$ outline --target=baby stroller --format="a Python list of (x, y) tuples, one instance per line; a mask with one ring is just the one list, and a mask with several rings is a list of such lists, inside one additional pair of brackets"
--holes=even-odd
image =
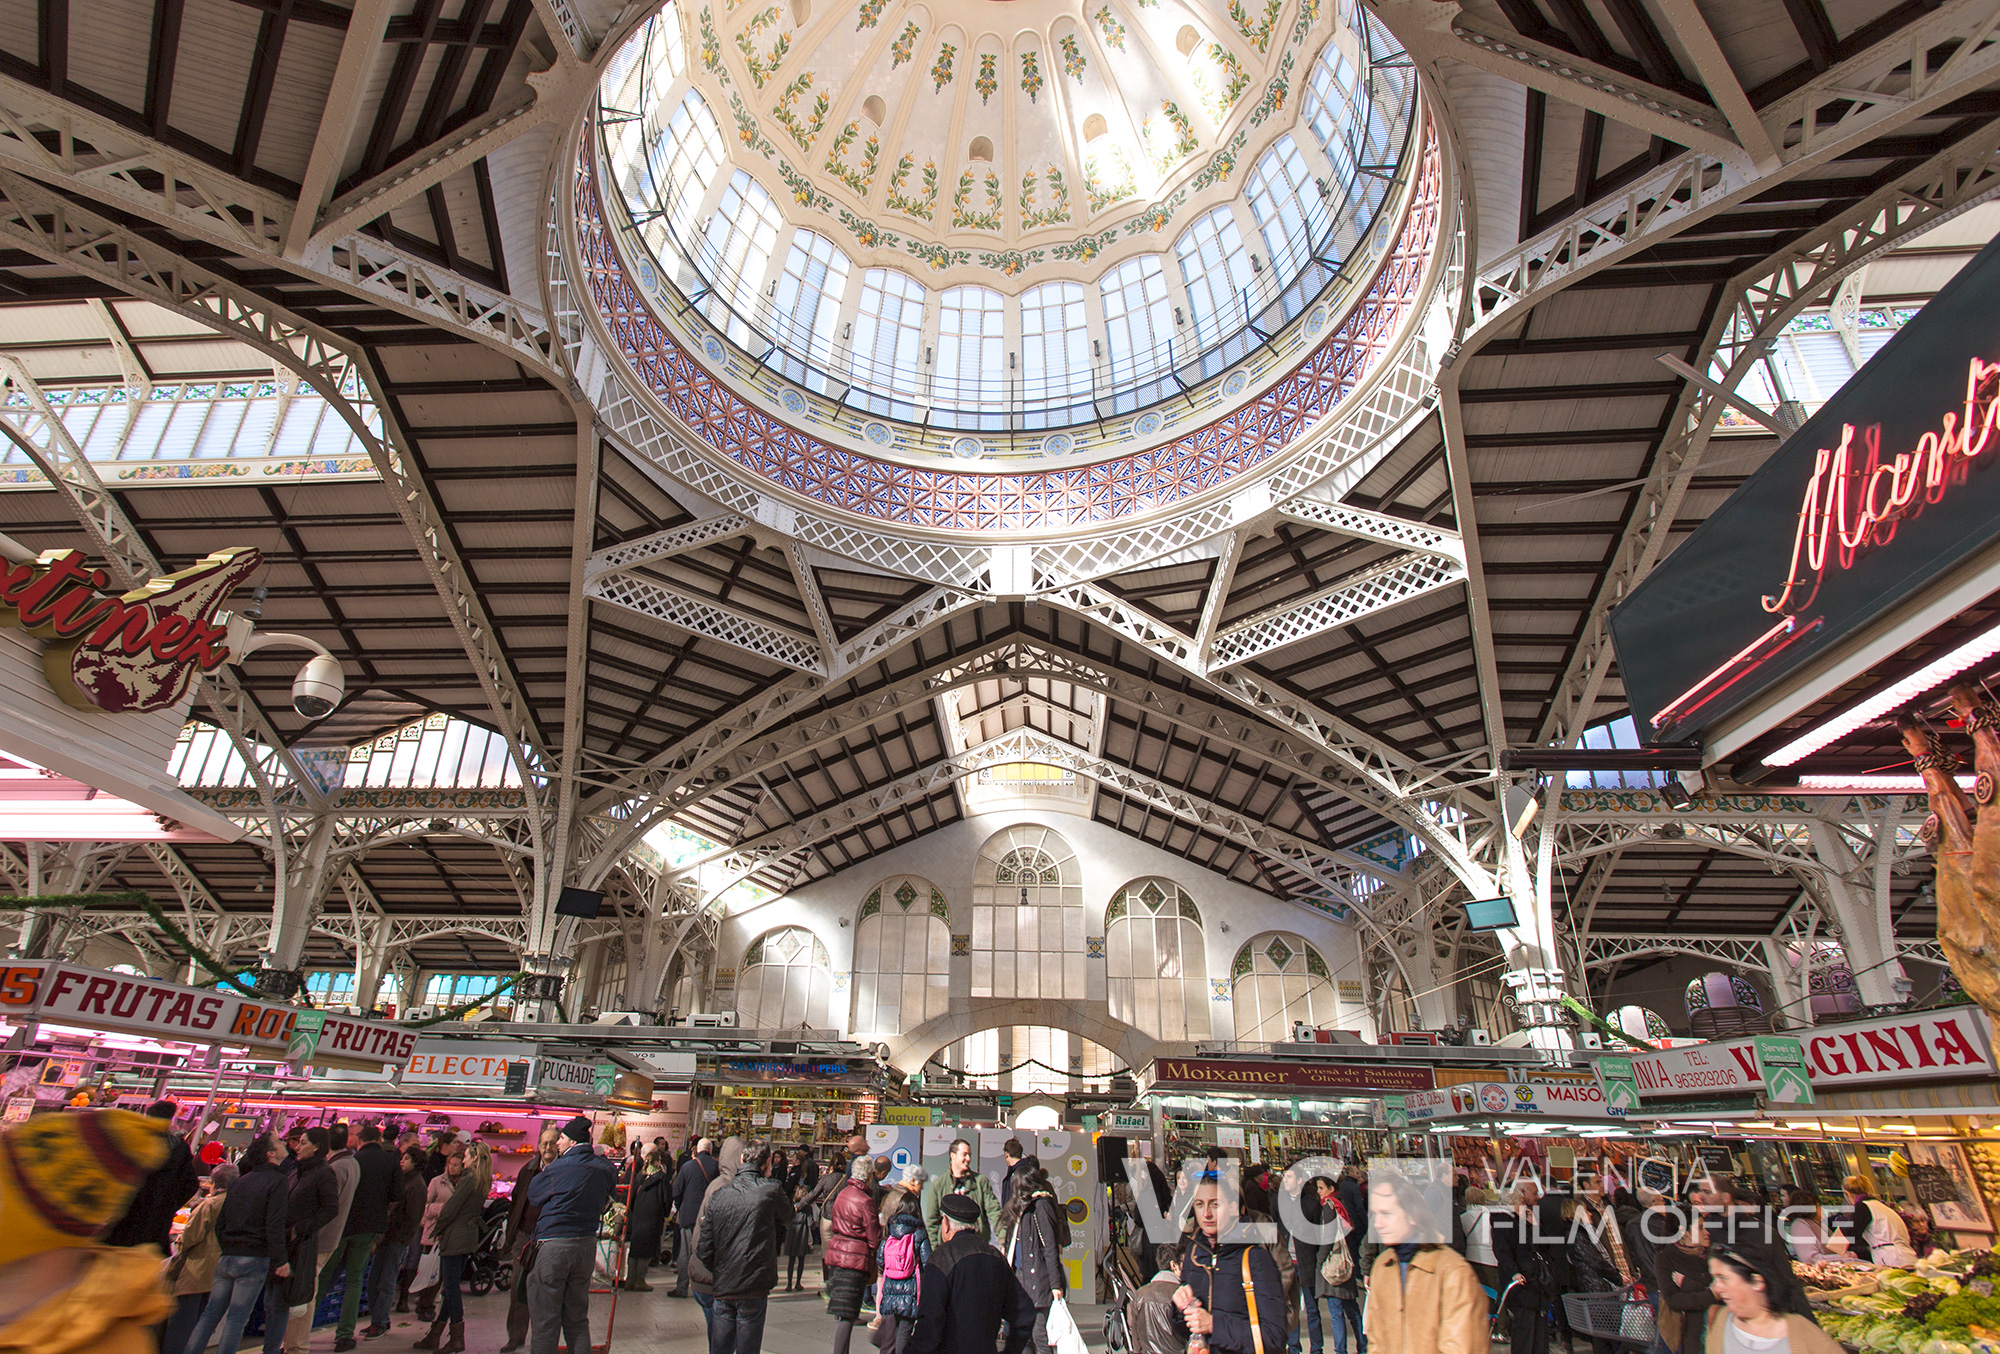
[(1130, 1331), (1129, 1306), (1141, 1282), (1133, 1267), (1129, 1251), (1114, 1245), (1097, 1266), (1102, 1289), (1107, 1295), (1105, 1306), (1105, 1346), (1108, 1354), (1129, 1354), (1133, 1347)]
[(473, 1295), (482, 1296), (497, 1288), (509, 1292), (513, 1285), (513, 1263), (507, 1252), (507, 1222), (511, 1202), (506, 1199), (488, 1200), (482, 1209), (479, 1245), (467, 1259), (464, 1276)]

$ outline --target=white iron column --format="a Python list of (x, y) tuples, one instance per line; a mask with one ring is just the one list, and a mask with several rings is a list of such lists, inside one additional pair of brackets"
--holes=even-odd
[(1559, 942), (1553, 918), (1552, 883), (1554, 868), (1555, 818), (1560, 806), (1560, 780), (1546, 790), (1539, 818), (1518, 835), (1508, 830), (1504, 808), (1497, 834), (1502, 857), (1500, 878), (1516, 912), (1517, 927), (1497, 933), (1509, 965), (1501, 980), (1517, 1002), (1517, 1017), (1530, 1035), (1533, 1047), (1550, 1051), (1568, 1048), (1572, 1043), (1560, 999), (1567, 993)]
[(1894, 823), (1886, 820), (1876, 825), (1877, 842), (1872, 861), (1863, 861), (1835, 825), (1815, 819), (1807, 825), (1816, 855), (1827, 868), (1822, 877), (1825, 900), (1840, 930), (1847, 960), (1862, 1002), (1869, 1005), (1892, 1005), (1904, 999), (1896, 987), (1897, 969), (1889, 903), (1889, 869), (1894, 853)]
[(301, 961), (305, 942), (330, 884), (329, 855), (338, 821), (331, 813), (315, 815), (302, 835), (278, 838), (274, 874), (273, 920), (263, 959), (268, 968), (296, 971)]

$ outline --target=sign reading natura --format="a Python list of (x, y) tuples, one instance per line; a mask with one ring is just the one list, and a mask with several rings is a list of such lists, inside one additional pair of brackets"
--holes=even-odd
[(119, 596), (108, 593), (109, 579), (103, 570), (90, 568), (81, 550), (54, 550), (0, 572), (0, 624), (22, 628), (47, 642), (42, 664), (50, 685), (65, 702), (77, 708), (136, 714), (171, 707), (184, 698), (196, 674), (213, 670), (229, 659), (226, 625), (215, 620), (217, 607), (261, 566), (261, 554), (254, 548), (234, 547), (214, 552), (187, 569), (152, 580)]

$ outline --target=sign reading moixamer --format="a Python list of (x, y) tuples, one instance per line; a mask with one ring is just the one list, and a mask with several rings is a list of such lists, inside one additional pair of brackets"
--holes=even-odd
[[(33, 1018), (44, 1022), (134, 1033), (174, 1041), (239, 1045), (280, 1058), (285, 1055), (302, 1009), (288, 1004), (256, 1001), (222, 989), (207, 990), (65, 964), (27, 962), (0, 966), (0, 1012), (15, 1020)], [(379, 1065), (404, 1062), (414, 1052), (418, 1036), (406, 1028), (326, 1013), (312, 1061), (333, 1065), (342, 1062)]]
[(1311, 1062), (1283, 1063), (1275, 1062), (1160, 1058), (1153, 1065), (1152, 1084), (1155, 1089), (1193, 1087), (1253, 1091), (1266, 1088), (1281, 1092), (1297, 1089), (1317, 1089), (1335, 1091), (1429, 1091), (1435, 1086), (1433, 1072), (1429, 1066), (1379, 1065)]
[(187, 569), (158, 578), (122, 595), (111, 595), (106, 572), (90, 568), (81, 550), (54, 550), (0, 572), (0, 624), (19, 627), (45, 641), (43, 668), (51, 686), (67, 704), (81, 709), (136, 714), (171, 707), (184, 698), (196, 674), (213, 670), (228, 659), (227, 626), (215, 619), (218, 606), (261, 567), (261, 554), (254, 548), (234, 547), (214, 552)]
[[(1796, 1031), (1815, 1093), (1881, 1083), (1933, 1080), (1968, 1080), (1995, 1075), (1988, 1017), (1976, 1006)], [(1643, 1100), (1765, 1090), (1755, 1038), (1679, 1048), (1636, 1056), (1630, 1061)]]

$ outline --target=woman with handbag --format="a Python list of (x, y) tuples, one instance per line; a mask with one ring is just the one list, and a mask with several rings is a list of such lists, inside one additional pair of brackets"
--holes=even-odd
[(194, 1205), (179, 1239), (173, 1260), (167, 1265), (166, 1276), (172, 1285), (177, 1304), (163, 1331), (160, 1344), (161, 1354), (180, 1354), (199, 1322), (210, 1292), (221, 1253), (216, 1225), (229, 1189), (240, 1175), (237, 1167), (225, 1161), (213, 1167), (208, 1177), (209, 1194)]
[(453, 1152), (443, 1158), (444, 1172), (429, 1180), (420, 1234), (421, 1254), (416, 1273), (410, 1287), (416, 1299), (416, 1316), (420, 1322), (433, 1322), (436, 1318), (436, 1309), (442, 1266), (437, 1237), (437, 1217), (450, 1198), (463, 1171), (464, 1161), (463, 1152)]
[(1223, 1212), (1218, 1171), (1212, 1167), (1199, 1173), (1192, 1203), (1195, 1228), (1184, 1252), (1174, 1302), (1193, 1337), (1214, 1354), (1284, 1354), (1289, 1325), (1283, 1282), (1275, 1260), (1263, 1246), (1228, 1243), (1219, 1239)]
[(1053, 1354), (1048, 1322), (1053, 1306), (1067, 1294), (1067, 1273), (1061, 1250), (1071, 1240), (1064, 1207), (1058, 1201), (1045, 1170), (1032, 1158), (1025, 1158), (1016, 1173), (1008, 1200), (1000, 1214), (1000, 1231), (1006, 1239), (1006, 1255), (1037, 1310), (1031, 1340), (1036, 1354)]
[(1449, 1221), (1434, 1216), (1418, 1187), (1398, 1172), (1372, 1170), (1368, 1198), (1371, 1225), (1382, 1246), (1370, 1275), (1365, 1327), (1373, 1354), (1485, 1354), (1489, 1346), (1488, 1311), (1484, 1290), (1467, 1260), (1436, 1239), (1450, 1237)]
[(1347, 1354), (1349, 1329), (1355, 1337), (1358, 1354), (1367, 1354), (1367, 1338), (1363, 1328), (1360, 1277), (1350, 1241), (1354, 1226), (1338, 1196), (1336, 1180), (1323, 1179), (1316, 1182), (1324, 1221), (1338, 1221), (1338, 1235), (1332, 1243), (1321, 1248), (1321, 1257), (1317, 1269), (1320, 1291), (1326, 1300), (1330, 1341), (1335, 1354)]
[(660, 1246), (669, 1204), (668, 1188), (672, 1179), (667, 1170), (668, 1158), (656, 1148), (646, 1159), (640, 1176), (634, 1185), (627, 1217), (627, 1276), (622, 1286), (626, 1291), (649, 1292), (653, 1289), (645, 1281), (647, 1272)]
[(830, 1224), (826, 1246), (828, 1312), (836, 1322), (832, 1354), (847, 1354), (881, 1233), (877, 1206), (868, 1186), (873, 1178), (873, 1161), (864, 1155), (855, 1157), (850, 1164), (848, 1180), (833, 1197), (828, 1210)]
[(440, 1260), (440, 1287), (442, 1295), (438, 1315), (427, 1336), (415, 1342), (414, 1349), (436, 1350), (440, 1354), (462, 1354), (465, 1350), (462, 1282), (467, 1259), (479, 1246), (482, 1230), (482, 1211), (491, 1187), (492, 1173), (490, 1147), (475, 1140), (459, 1158), (462, 1163), (453, 1181), (453, 1188), (435, 1218), (435, 1230)]
[(811, 1251), (818, 1228), (816, 1209), (809, 1201), (819, 1185), (821, 1171), (808, 1146), (801, 1146), (796, 1149), (786, 1176), (786, 1188), (795, 1206), (794, 1221), (783, 1249), (788, 1262), (786, 1291), (802, 1291), (806, 1260)]

